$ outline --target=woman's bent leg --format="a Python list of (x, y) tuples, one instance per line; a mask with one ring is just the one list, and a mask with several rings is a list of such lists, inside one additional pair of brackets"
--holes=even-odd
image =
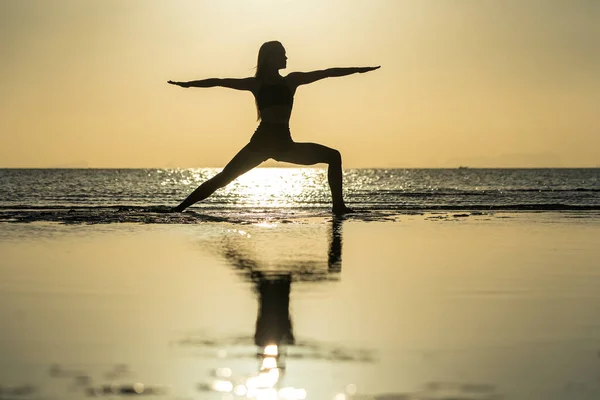
[(195, 190), (179, 205), (172, 210), (180, 212), (188, 207), (208, 197), (218, 189), (225, 186), (241, 175), (257, 166), (268, 158), (262, 154), (250, 150), (248, 144), (234, 156), (232, 160), (228, 163), (222, 171), (202, 184)]
[(316, 143), (295, 143), (289, 151), (283, 152), (274, 157), (277, 161), (281, 161), (304, 165), (312, 165), (318, 163), (328, 163), (328, 181), (332, 196), (333, 212), (337, 214), (347, 213), (352, 211), (344, 203), (342, 191), (342, 166), (341, 155), (339, 151)]

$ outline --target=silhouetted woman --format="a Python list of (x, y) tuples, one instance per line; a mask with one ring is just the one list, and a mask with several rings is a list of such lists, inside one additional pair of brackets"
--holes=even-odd
[(225, 79), (214, 78), (187, 82), (168, 82), (185, 88), (192, 87), (211, 87), (220, 86), (238, 90), (250, 91), (255, 97), (260, 124), (248, 144), (238, 152), (222, 171), (202, 184), (187, 197), (174, 211), (180, 211), (208, 197), (216, 190), (225, 186), (239, 176), (271, 158), (279, 161), (305, 165), (320, 163), (328, 163), (328, 182), (331, 190), (334, 214), (341, 214), (352, 211), (345, 205), (342, 194), (342, 175), (341, 154), (336, 150), (316, 143), (297, 143), (292, 140), (289, 125), (295, 91), (301, 85), (312, 83), (323, 78), (336, 77), (371, 71), (380, 67), (333, 68), (310, 72), (293, 72), (284, 77), (280, 75), (279, 70), (286, 68), (287, 59), (285, 49), (279, 41), (271, 41), (263, 44), (259, 50), (255, 77), (237, 79), (233, 78)]

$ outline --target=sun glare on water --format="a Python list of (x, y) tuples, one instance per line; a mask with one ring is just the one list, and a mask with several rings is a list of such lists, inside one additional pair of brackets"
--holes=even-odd
[(279, 387), (283, 371), (279, 358), (280, 354), (278, 346), (273, 344), (265, 347), (261, 353), (259, 353), (260, 362), (258, 374), (249, 376), (242, 380), (233, 376), (230, 368), (220, 368), (216, 371), (217, 379), (212, 383), (211, 388), (213, 391), (235, 395), (227, 398), (235, 398), (261, 400), (305, 400), (307, 397), (307, 391), (302, 388), (297, 388), (288, 386), (284, 387)]
[(227, 194), (238, 196), (246, 203), (259, 207), (290, 207), (298, 202), (298, 198), (314, 199), (326, 186), (325, 171), (319, 169), (301, 168), (259, 168), (250, 171), (238, 178), (234, 182), (224, 189)]

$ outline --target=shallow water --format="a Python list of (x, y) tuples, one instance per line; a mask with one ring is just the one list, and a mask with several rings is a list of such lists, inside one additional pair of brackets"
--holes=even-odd
[[(461, 216), (452, 214), (399, 215), (392, 221), (340, 220), (317, 216), (283, 221), (271, 218), (243, 223), (205, 222), (194, 225), (105, 224), (101, 225), (0, 224), (0, 319), (3, 323), (0, 338), (0, 398), (80, 398), (91, 394), (111, 397), (128, 396), (140, 391), (155, 398), (184, 399), (256, 398), (261, 399), (336, 399), (351, 398), (408, 399), (597, 399), (600, 394), (600, 271), (600, 219), (584, 213), (529, 213)], [(281, 338), (275, 389), (250, 390), (258, 377), (269, 384), (268, 367), (260, 374), (262, 344)]]
[[(600, 169), (462, 169), (349, 169), (344, 171), (344, 195), (348, 204), (353, 208), (375, 212), (398, 212), (432, 210), (498, 211), (503, 210), (600, 210)], [(142, 220), (148, 211), (163, 211), (177, 204), (204, 181), (218, 173), (221, 169), (205, 168), (196, 169), (0, 169), (0, 221), (40, 221), (69, 219), (69, 212), (77, 214), (92, 222), (110, 221), (135, 222)], [(247, 213), (259, 212), (274, 213), (317, 213), (329, 210), (331, 202), (325, 168), (255, 168), (191, 209), (201, 214), (202, 221), (209, 217), (226, 218), (234, 212)], [(175, 219), (162, 217), (152, 219), (164, 223), (180, 223)]]

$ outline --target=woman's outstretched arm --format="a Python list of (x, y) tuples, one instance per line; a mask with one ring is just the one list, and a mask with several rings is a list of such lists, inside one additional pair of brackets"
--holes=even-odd
[(211, 87), (224, 87), (239, 90), (245, 90), (252, 91), (254, 86), (255, 78), (249, 77), (251, 78), (223, 78), (225, 79), (217, 78), (213, 78), (186, 82), (168, 81), (169, 84), (177, 85), (185, 88), (194, 87), (206, 88)]
[(332, 68), (309, 72), (296, 72), (290, 73), (287, 77), (289, 82), (298, 86), (308, 84), (325, 78), (334, 77), (339, 77), (357, 73), (364, 73), (378, 69), (380, 66), (374, 67), (359, 67), (337, 68)]

